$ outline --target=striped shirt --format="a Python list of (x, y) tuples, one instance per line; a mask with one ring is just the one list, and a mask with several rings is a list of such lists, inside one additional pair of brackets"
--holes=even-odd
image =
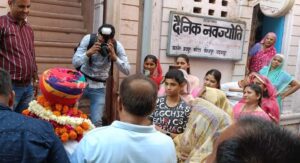
[(34, 42), (34, 36), (32, 28), (25, 21), (23, 25), (19, 25), (15, 19), (9, 14), (0, 17), (0, 67), (8, 71), (10, 74), (13, 80), (26, 82), (31, 80), (36, 72), (37, 72), (37, 68), (35, 59)]

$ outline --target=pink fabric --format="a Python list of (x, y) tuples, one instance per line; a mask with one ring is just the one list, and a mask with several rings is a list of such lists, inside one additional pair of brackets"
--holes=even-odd
[[(262, 67), (267, 66), (272, 59), (276, 54), (276, 50), (273, 43), (270, 47), (265, 49), (261, 49), (251, 58), (249, 68), (251, 73), (252, 72), (258, 72)], [(261, 42), (259, 43), (264, 44), (266, 37), (270, 35), (274, 37), (275, 39), (274, 44), (276, 41), (276, 34), (272, 32), (269, 32), (261, 41)]]
[[(255, 73), (252, 73), (249, 75), (250, 83), (253, 83), (253, 80), (256, 78), (260, 80), (264, 85), (265, 86), (268, 93), (269, 97), (263, 97), (262, 100), (261, 107), (270, 117), (273, 120), (277, 123), (279, 123), (280, 117), (279, 110), (279, 106), (276, 97), (276, 89), (267, 78), (259, 74)], [(239, 102), (243, 102), (243, 98), (242, 100)]]
[(159, 89), (159, 87), (163, 78), (162, 74), (162, 70), (161, 65), (159, 60), (157, 58), (156, 68), (153, 73), (150, 77), (157, 85)]
[(273, 120), (268, 116), (268, 114), (262, 110), (258, 111), (247, 112), (243, 112), (243, 108), (245, 104), (246, 103), (240, 102), (234, 106), (233, 111), (234, 119), (237, 120), (243, 116), (253, 116), (260, 117), (266, 120), (271, 121)]

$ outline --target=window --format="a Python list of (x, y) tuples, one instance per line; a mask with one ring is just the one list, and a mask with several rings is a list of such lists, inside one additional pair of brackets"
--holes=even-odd
[(194, 7), (193, 9), (193, 13), (201, 13), (201, 8), (197, 7)]
[(210, 9), (208, 11), (208, 15), (212, 15), (210, 16), (214, 15), (214, 10)]
[(221, 11), (221, 17), (227, 17), (227, 12), (225, 11)]

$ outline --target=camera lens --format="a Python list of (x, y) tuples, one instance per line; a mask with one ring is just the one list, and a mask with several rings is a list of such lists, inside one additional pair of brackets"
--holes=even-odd
[(108, 45), (105, 43), (103, 43), (99, 46), (101, 47), (99, 52), (103, 57), (107, 57), (109, 52)]

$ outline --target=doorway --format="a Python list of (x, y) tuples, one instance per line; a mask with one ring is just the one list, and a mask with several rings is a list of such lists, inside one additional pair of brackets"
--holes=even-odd
[(284, 16), (276, 18), (274, 18), (266, 16), (262, 13), (258, 3), (254, 8), (252, 19), (251, 35), (250, 38), (249, 47), (251, 47), (257, 42), (261, 41), (265, 35), (266, 34), (269, 32), (273, 32), (277, 35), (277, 39), (275, 45), (275, 46), (277, 53), (280, 53), (282, 50), (282, 42), (284, 30), (285, 17)]

